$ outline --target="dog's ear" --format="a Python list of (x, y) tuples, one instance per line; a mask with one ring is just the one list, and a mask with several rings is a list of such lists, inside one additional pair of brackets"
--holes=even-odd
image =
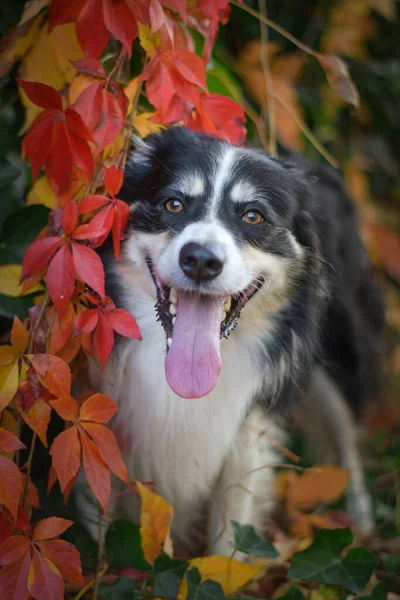
[(134, 164), (147, 164), (153, 152), (154, 148), (150, 137), (143, 139), (135, 134), (133, 134), (131, 138), (132, 145), (129, 160), (131, 162)]

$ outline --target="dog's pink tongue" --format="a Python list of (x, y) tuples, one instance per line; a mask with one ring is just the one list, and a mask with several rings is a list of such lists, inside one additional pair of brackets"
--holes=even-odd
[(197, 294), (180, 292), (179, 296), (176, 319), (173, 331), (173, 343), (167, 354), (165, 367), (168, 384), (177, 395), (183, 398), (200, 398), (212, 391), (216, 384), (221, 368), (220, 343), (220, 329), (221, 315), (224, 299), (204, 296)]

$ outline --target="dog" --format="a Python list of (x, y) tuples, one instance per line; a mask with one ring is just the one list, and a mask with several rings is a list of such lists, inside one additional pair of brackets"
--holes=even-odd
[[(252, 525), (260, 532), (274, 505), (274, 467), (283, 461), (278, 447), (286, 442), (285, 418), (300, 411), (307, 436), (320, 460), (329, 445), (338, 463), (351, 470), (350, 509), (357, 529), (366, 532), (373, 527), (372, 506), (365, 485), (356, 439), (355, 419), (367, 401), (376, 397), (380, 375), (380, 335), (383, 324), (382, 297), (360, 237), (356, 210), (339, 174), (326, 167), (313, 167), (302, 161), (273, 157), (257, 149), (236, 147), (223, 140), (176, 126), (135, 142), (125, 170), (124, 181), (119, 197), (130, 205), (131, 217), (118, 263), (107, 243), (100, 252), (105, 266), (107, 292), (118, 306), (130, 311), (140, 326), (143, 341), (119, 339), (102, 375), (92, 361), (89, 375), (95, 388), (116, 398), (120, 408), (112, 423), (132, 480), (151, 481), (174, 509), (172, 536), (179, 543), (187, 543), (196, 517), (208, 508), (208, 552), (231, 555), (232, 520)], [(137, 521), (140, 503), (134, 494), (123, 494), (109, 512)], [(78, 494), (78, 504), (93, 535), (97, 537), (96, 513), (85, 485)]]

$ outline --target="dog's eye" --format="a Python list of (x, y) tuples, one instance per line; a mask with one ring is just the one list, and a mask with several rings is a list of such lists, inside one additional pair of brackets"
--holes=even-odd
[(175, 198), (173, 198), (168, 200), (164, 203), (164, 207), (165, 207), (167, 211), (175, 213), (181, 212), (184, 208), (184, 207), (183, 203), (179, 200)]
[(260, 212), (254, 210), (250, 210), (244, 214), (242, 218), (242, 220), (251, 225), (257, 225), (261, 224), (264, 220), (264, 218)]

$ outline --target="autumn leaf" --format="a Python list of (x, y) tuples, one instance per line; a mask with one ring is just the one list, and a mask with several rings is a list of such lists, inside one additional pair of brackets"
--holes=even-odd
[(77, 402), (69, 396), (50, 401), (51, 405), (62, 418), (74, 424), (56, 437), (50, 450), (55, 471), (59, 480), (63, 492), (76, 475), (82, 462), (88, 482), (95, 496), (106, 513), (111, 488), (110, 483), (110, 469), (124, 482), (129, 483), (128, 475), (113, 433), (102, 424), (112, 418), (117, 409), (117, 404), (110, 396), (99, 394), (94, 394), (87, 399), (79, 409)]
[(244, 143), (246, 132), (245, 126), (246, 118), (243, 109), (232, 99), (216, 94), (203, 94), (193, 110), (186, 125), (191, 129), (216, 136), (231, 142), (232, 144), (241, 145)]
[(22, 489), (22, 476), (16, 464), (4, 456), (0, 456), (0, 503), (7, 507), (14, 519), (17, 517), (18, 506)]
[(50, 421), (51, 413), (51, 408), (47, 402), (41, 397), (38, 397), (26, 410), (22, 407), (18, 406), (19, 413), (25, 422), (38, 436), (45, 447), (47, 447), (47, 429)]
[(337, 94), (341, 98), (346, 102), (356, 107), (359, 107), (360, 101), (359, 94), (352, 80), (345, 62), (337, 56), (317, 53), (316, 56), (318, 61), (325, 71), (328, 80), (332, 88)]
[(161, 552), (169, 534), (173, 516), (173, 508), (160, 496), (152, 492), (145, 486), (141, 483), (137, 482), (138, 489), (141, 497), (142, 503), (140, 517), (140, 524), (141, 542), (145, 558), (148, 563), (152, 565)]
[(331, 465), (317, 465), (311, 469), (299, 475), (290, 472), (290, 481), (288, 478), (289, 473), (286, 471), (279, 473), (276, 485), (281, 496), (286, 485), (287, 500), (297, 508), (305, 510), (309, 510), (321, 503), (330, 503), (335, 501), (342, 496), (350, 480), (350, 474), (348, 470)]
[(30, 359), (32, 366), (43, 386), (48, 389), (51, 393), (58, 397), (68, 395), (70, 391), (71, 383), (71, 372), (69, 367), (61, 358), (47, 354), (37, 354), (33, 355), (26, 355), (28, 359)]
[(91, 334), (92, 347), (90, 351), (103, 368), (108, 359), (114, 344), (114, 332), (126, 337), (137, 339), (141, 339), (140, 330), (134, 318), (125, 310), (116, 308), (114, 304), (109, 297), (106, 297), (104, 302), (98, 304), (97, 308), (88, 309), (80, 314), (75, 321), (75, 334)]
[(23, 148), (27, 155), (32, 166), (32, 176), (34, 182), (43, 167), (49, 182), (56, 193), (61, 193), (67, 189), (72, 174), (73, 164), (88, 180), (93, 174), (93, 158), (88, 142), (92, 140), (91, 136), (79, 114), (73, 108), (62, 109), (62, 99), (58, 92), (53, 88), (45, 84), (28, 82), (18, 79), (19, 84), (33, 103), (45, 109), (36, 117), (23, 141)]
[(18, 317), (14, 317), (13, 327), (10, 335), (12, 346), (5, 345), (0, 347), (0, 412), (10, 403), (17, 391), (19, 382), (19, 360), (28, 345), (29, 333), (21, 322)]
[(25, 445), (13, 434), (9, 431), (0, 426), (0, 452), (11, 452), (25, 448)]

